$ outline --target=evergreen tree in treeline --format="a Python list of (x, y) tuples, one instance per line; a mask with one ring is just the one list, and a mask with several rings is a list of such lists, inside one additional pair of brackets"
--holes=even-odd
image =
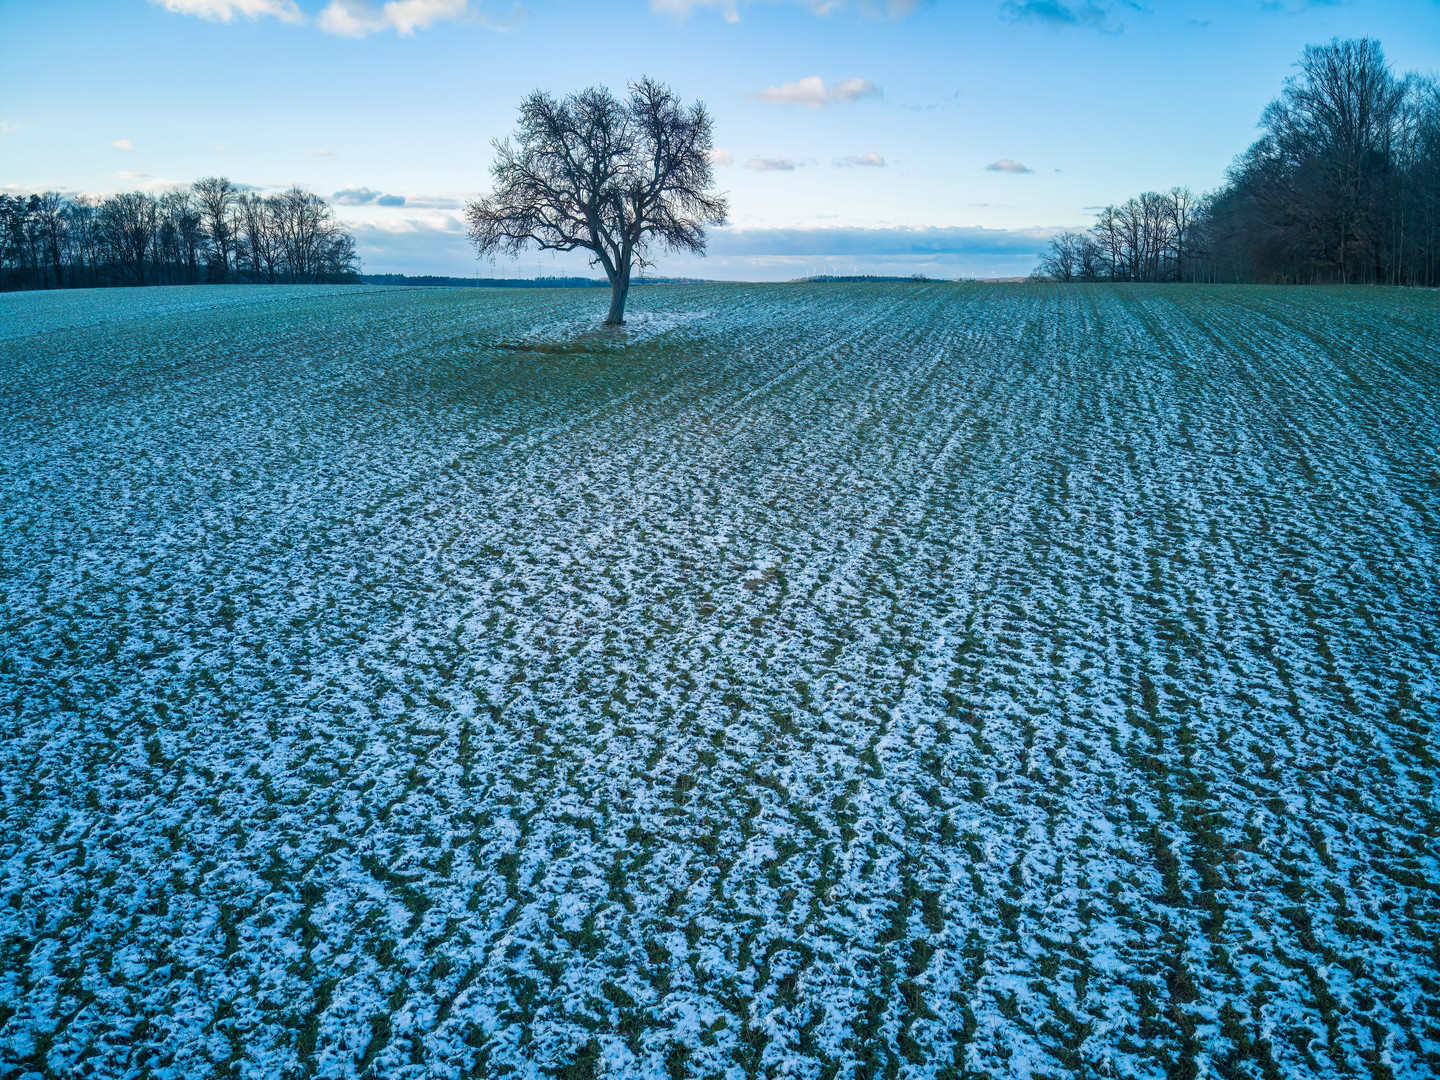
[(1294, 74), (1261, 116), (1262, 137), (1234, 161), (1221, 188), (1198, 201), (1186, 188), (1143, 195), (1102, 211), (1089, 233), (1064, 233), (1053, 239), (1034, 276), (1055, 280), (1184, 281), (1237, 281), (1285, 283), (1372, 283), (1435, 286), (1440, 283), (1440, 85), (1412, 73), (1398, 78), (1386, 62), (1379, 43), (1365, 38), (1307, 47)]
[(267, 196), (241, 189), (226, 178), (212, 176), (185, 188), (157, 195), (127, 191), (102, 199), (49, 192), (25, 196), (0, 195), (0, 289), (19, 289), (139, 285), (195, 284), (209, 282), (311, 283), (358, 280), (359, 262), (353, 238), (343, 229), (324, 200), (298, 186)]

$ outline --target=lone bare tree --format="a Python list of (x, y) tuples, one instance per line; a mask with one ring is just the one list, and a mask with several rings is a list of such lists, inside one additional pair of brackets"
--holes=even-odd
[(686, 107), (667, 86), (646, 77), (629, 87), (629, 100), (621, 102), (604, 87), (593, 87), (560, 99), (537, 90), (521, 103), (515, 140), (495, 141), (494, 192), (465, 208), (469, 236), (481, 255), (518, 254), (530, 246), (553, 251), (588, 250), (592, 264), (602, 266), (613, 289), (607, 325), (622, 325), (633, 266), (648, 267), (654, 249), (705, 253), (705, 226), (724, 224), (728, 208), (726, 198), (712, 191), (712, 120), (702, 102)]

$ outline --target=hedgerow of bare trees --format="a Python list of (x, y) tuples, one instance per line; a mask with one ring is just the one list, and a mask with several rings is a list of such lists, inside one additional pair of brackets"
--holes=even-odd
[(1095, 226), (1087, 233), (1065, 232), (1053, 238), (1037, 270), (1037, 276), (1060, 281), (1093, 280), (1139, 281), (1187, 280), (1200, 256), (1196, 225), (1198, 199), (1189, 188), (1177, 187), (1165, 193), (1147, 192), (1120, 205), (1107, 206), (1098, 216)]
[(1308, 47), (1279, 96), (1263, 111), (1260, 138), (1230, 166), (1224, 186), (1198, 201), (1186, 188), (1146, 194), (1103, 210), (1088, 233), (1063, 233), (1052, 240), (1035, 274), (1053, 280), (1175, 281), (1186, 280), (1440, 285), (1440, 88), (1433, 79), (1393, 73), (1378, 42), (1363, 38)]
[(101, 199), (48, 192), (26, 196), (0, 195), (0, 288), (13, 289), (236, 282), (301, 283), (355, 280), (360, 266), (353, 238), (345, 231), (323, 199), (297, 186), (268, 196), (244, 190), (223, 177), (211, 177), (186, 188), (157, 195), (127, 191)]

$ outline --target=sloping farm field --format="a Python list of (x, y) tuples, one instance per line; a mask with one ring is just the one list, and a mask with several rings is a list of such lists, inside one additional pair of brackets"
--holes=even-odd
[(1435, 721), (1440, 710), (1440, 295), (1400, 290), (902, 284), (655, 287), (636, 290), (628, 329), (601, 333), (602, 292), (284, 288), (172, 289), (0, 296), (0, 1074), (117, 1077), (1303, 1077), (1423, 1078), (1440, 1071), (1440, 882)]

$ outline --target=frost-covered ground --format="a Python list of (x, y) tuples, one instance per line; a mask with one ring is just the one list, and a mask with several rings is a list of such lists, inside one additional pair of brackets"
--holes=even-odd
[(626, 332), (599, 333), (600, 293), (293, 288), (123, 291), (0, 296), (0, 1076), (749, 1077), (1433, 1077), (1440, 1069), (1440, 882), (1435, 721), (1440, 710), (1440, 295), (1393, 290), (860, 285), (643, 288)]

